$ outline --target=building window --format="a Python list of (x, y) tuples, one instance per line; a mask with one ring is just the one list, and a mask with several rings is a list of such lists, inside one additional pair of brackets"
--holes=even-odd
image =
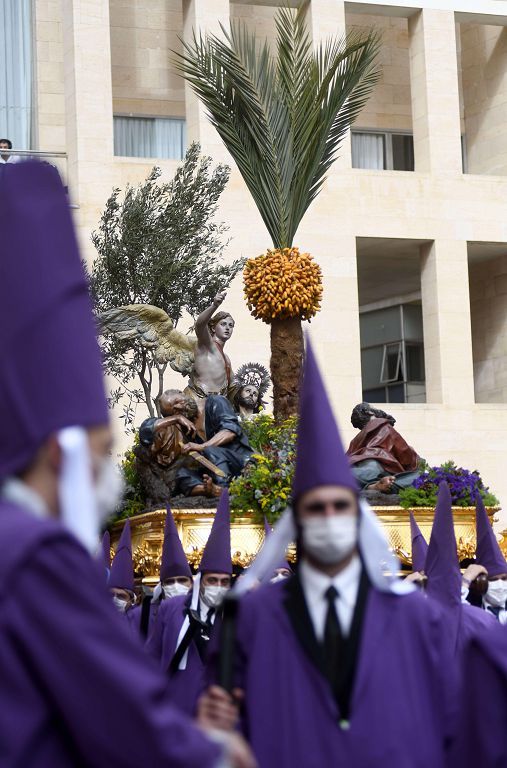
[(13, 149), (28, 150), (32, 148), (33, 132), (32, 87), (32, 31), (31, 0), (1, 0), (0, 5), (0, 138), (8, 138), (12, 143)]
[(362, 377), (363, 401), (384, 403), (425, 402), (425, 383), (422, 308), (420, 304), (404, 304), (361, 313), (360, 318)]
[(135, 117), (114, 115), (114, 152), (116, 156), (153, 158), (160, 159), (183, 159), (186, 147), (186, 130), (185, 120), (172, 118), (144, 117)]
[(413, 135), (408, 133), (365, 131), (352, 131), (352, 166), (355, 168), (387, 170), (414, 171), (414, 154)]

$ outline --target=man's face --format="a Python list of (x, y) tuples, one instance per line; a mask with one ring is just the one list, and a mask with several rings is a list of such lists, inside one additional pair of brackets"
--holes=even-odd
[(113, 597), (117, 598), (117, 600), (125, 601), (127, 603), (127, 607), (134, 605), (136, 599), (134, 594), (128, 590), (112, 587), (110, 591)]
[(254, 385), (245, 385), (241, 390), (239, 396), (239, 401), (240, 405), (249, 408), (255, 408), (258, 402), (259, 396), (259, 392), (258, 388)]
[(176, 414), (185, 414), (187, 409), (187, 397), (182, 393), (172, 393), (168, 395), (163, 394), (160, 399), (160, 408), (162, 416), (170, 416)]
[(227, 316), (221, 320), (215, 325), (214, 330), (214, 336), (219, 340), (223, 341), (227, 341), (232, 335), (234, 328), (235, 323), (231, 316)]
[(302, 495), (297, 502), (295, 511), (300, 530), (300, 543), (303, 554), (313, 566), (324, 570), (339, 568), (353, 556), (357, 549), (358, 527), (358, 507), (355, 494), (346, 487), (330, 485), (317, 487)]
[(208, 572), (203, 574), (201, 578), (201, 585), (204, 587), (208, 586), (230, 588), (231, 584), (231, 575), (218, 572)]
[(328, 517), (344, 515), (350, 515), (357, 518), (358, 510), (356, 496), (350, 489), (340, 486), (320, 486), (305, 493), (299, 500), (297, 504), (297, 518), (301, 522), (309, 518), (320, 517)]
[(488, 579), (489, 582), (500, 581), (498, 580), (507, 581), (507, 573), (503, 573), (495, 576), (490, 576)]
[[(3, 141), (1, 142), (0, 143), (0, 153), (6, 150), (9, 150), (10, 148), (8, 142)], [(3, 158), (8, 157), (8, 156), (6, 153)]]

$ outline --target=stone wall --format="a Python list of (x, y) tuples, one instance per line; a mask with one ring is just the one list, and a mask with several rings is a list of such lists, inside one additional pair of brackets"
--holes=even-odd
[(110, 0), (111, 49), (113, 108), (115, 114), (129, 114), (149, 116), (185, 117), (184, 83), (170, 62), (173, 51), (182, 51), (180, 39), (183, 32), (182, 0)]
[(470, 265), (470, 295), (475, 391), (475, 399), (477, 403), (507, 403), (507, 252), (506, 255)]

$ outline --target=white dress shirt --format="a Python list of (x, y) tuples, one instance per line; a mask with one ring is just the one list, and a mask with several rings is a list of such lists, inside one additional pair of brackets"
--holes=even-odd
[(345, 637), (349, 634), (356, 603), (361, 573), (361, 561), (357, 554), (348, 566), (342, 571), (332, 578), (311, 566), (306, 560), (302, 560), (299, 571), (302, 587), (316, 636), (319, 641), (323, 641), (328, 605), (328, 601), (326, 597), (326, 592), (330, 586), (334, 586), (339, 595), (335, 600), (335, 606), (342, 633)]
[(12, 154), (5, 159), (0, 155), (0, 164), (17, 163), (18, 163), (22, 160), (21, 156)]
[(40, 495), (27, 485), (16, 477), (8, 477), (0, 487), (0, 496), (8, 501), (26, 509), (38, 518), (46, 518), (50, 516), (46, 505)]

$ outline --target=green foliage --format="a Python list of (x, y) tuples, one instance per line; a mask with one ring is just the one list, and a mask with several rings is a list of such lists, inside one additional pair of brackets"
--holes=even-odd
[[(200, 145), (193, 143), (170, 183), (159, 182), (161, 170), (155, 167), (141, 184), (127, 187), (123, 194), (119, 188), (113, 190), (101, 218), (98, 230), (91, 235), (98, 255), (92, 266), (90, 281), (93, 300), (98, 312), (125, 305), (138, 303), (155, 305), (166, 311), (176, 327), (185, 310), (194, 318), (210, 304), (218, 291), (226, 288), (243, 266), (242, 259), (226, 265), (222, 262), (227, 226), (215, 220), (219, 199), (229, 179), (230, 169), (224, 164), (211, 168), (211, 158), (200, 156)], [(109, 336), (103, 339), (103, 350), (106, 372), (118, 382), (118, 388), (112, 392), (111, 403), (117, 403), (127, 394), (127, 404), (124, 409), (125, 427), (131, 428), (137, 404), (145, 403), (150, 415), (155, 415), (156, 398), (151, 397), (152, 383), (158, 379), (158, 395), (163, 391), (165, 366), (157, 366), (151, 351), (143, 348), (135, 340), (122, 340)]]
[(279, 425), (275, 424), (274, 418), (270, 415), (262, 414), (243, 424), (254, 451), (254, 460), (247, 465), (242, 475), (234, 480), (230, 485), (232, 518), (239, 518), (246, 512), (253, 512), (257, 522), (262, 523), (265, 515), (270, 523), (274, 523), (283, 512), (289, 503), (294, 469), (297, 420), (294, 416)]
[(143, 512), (145, 508), (143, 493), (136, 470), (134, 449), (139, 441), (139, 436), (136, 434), (133, 445), (124, 453), (120, 466), (125, 482), (125, 489), (122, 508), (114, 518), (116, 520), (125, 519)]
[(375, 66), (380, 41), (376, 34), (351, 34), (343, 39), (333, 38), (315, 48), (305, 25), (306, 3), (298, 9), (280, 8), (275, 17), (277, 34), (276, 51), (273, 55), (267, 41), (261, 41), (242, 24), (233, 22), (229, 33), (223, 28), (224, 39), (212, 34), (194, 36), (193, 42), (184, 46), (183, 54), (177, 54), (176, 65), (205, 106), (212, 122), (238, 166), (276, 248), (290, 247), (305, 212), (319, 193), (346, 133), (368, 99), (379, 76), (379, 68)]
[(494, 506), (498, 505), (498, 500), (484, 484), (478, 470), (471, 471), (456, 465), (454, 461), (450, 460), (432, 468), (424, 462), (420, 468), (422, 472), (421, 476), (416, 479), (410, 487), (401, 490), (399, 494), (400, 500), (400, 505), (406, 509), (417, 507), (432, 507), (436, 506), (439, 485), (443, 481), (447, 482), (450, 490), (453, 505), (463, 507), (474, 506), (477, 492), (482, 498), (485, 506)]

